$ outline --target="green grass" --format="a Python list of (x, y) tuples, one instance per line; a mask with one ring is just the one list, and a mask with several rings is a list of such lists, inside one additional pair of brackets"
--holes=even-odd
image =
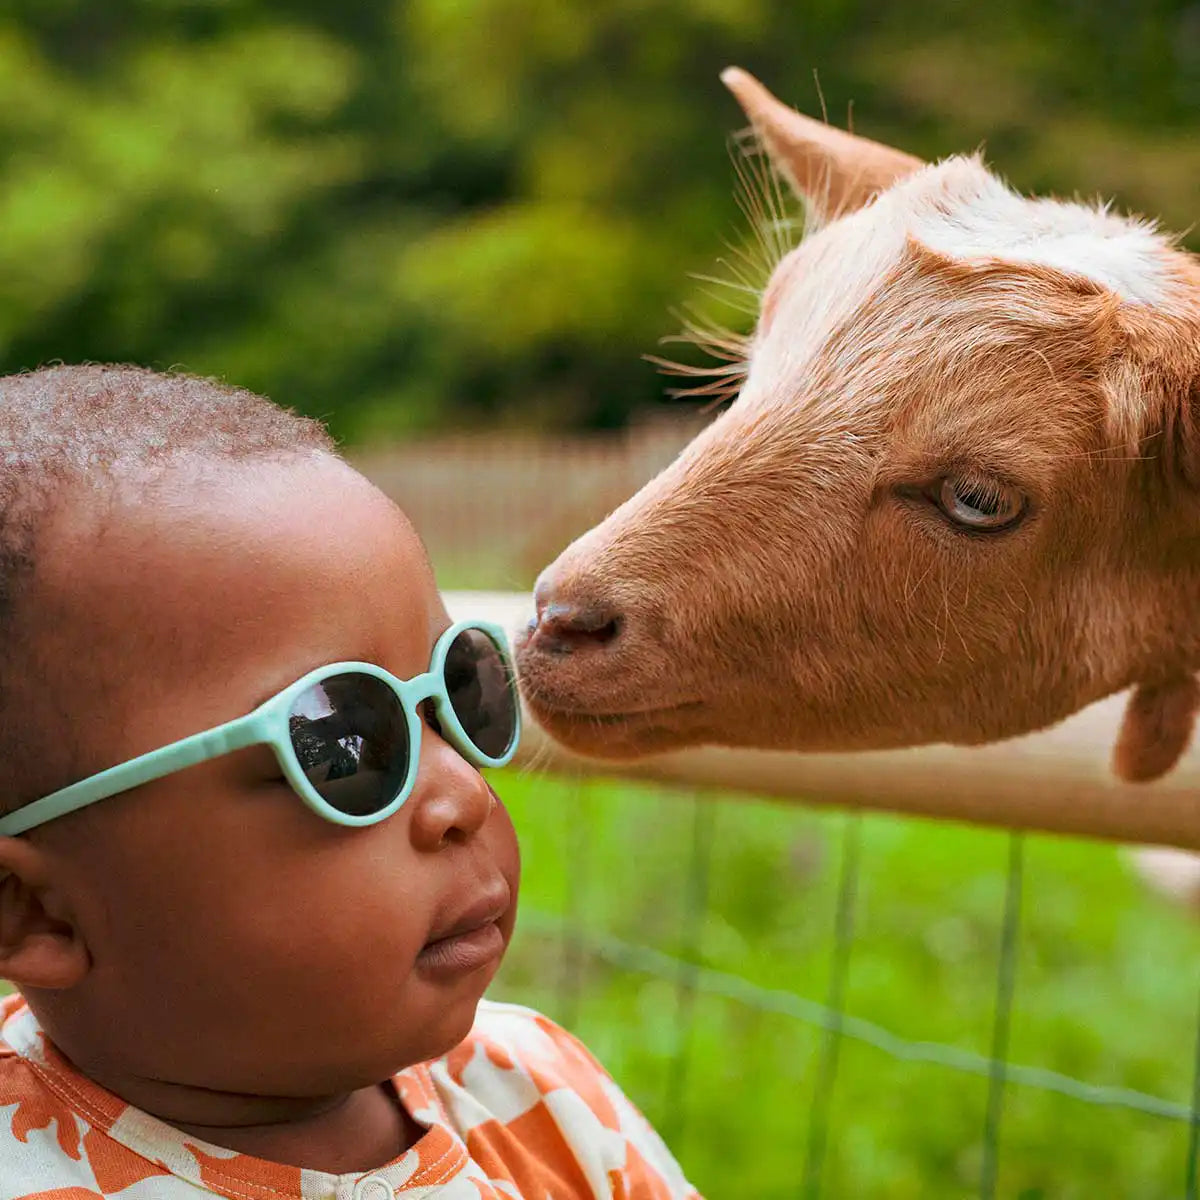
[[(587, 951), (587, 935), (603, 934), (677, 955), (686, 929), (695, 804), (709, 804), (713, 835), (708, 905), (700, 921), (698, 962), (761, 985), (823, 1001), (828, 987), (845, 816), (749, 800), (702, 801), (640, 785), (555, 780), (508, 771), (496, 780), (517, 824), (524, 852), (523, 921), (492, 995), (535, 1005), (579, 1033), (669, 1141), (694, 1182), (709, 1197), (799, 1197), (822, 1035), (813, 1025), (704, 993), (696, 1000), (682, 1091), (670, 1094), (682, 1037), (675, 980), (622, 969)], [(1030, 838), (1026, 845), (1024, 897), (1009, 1059), (1098, 1084), (1127, 1087), (1188, 1104), (1200, 985), (1200, 924), (1146, 893), (1116, 848), (1062, 839)], [(859, 890), (844, 1010), (912, 1041), (932, 1041), (987, 1055), (990, 1049), (1009, 844), (1007, 834), (883, 817), (863, 817)], [(899, 1061), (873, 1047), (844, 1039), (829, 1108), (822, 1197), (936, 1198), (978, 1194), (987, 1080), (943, 1065)], [(1021, 1200), (1184, 1196), (1188, 1122), (1092, 1104), (1014, 1083), (1005, 1091), (997, 1195)], [(563, 934), (582, 929), (582, 943)]]

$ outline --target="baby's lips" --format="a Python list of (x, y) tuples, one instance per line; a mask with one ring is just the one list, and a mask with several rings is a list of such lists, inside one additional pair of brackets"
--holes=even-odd
[(508, 910), (511, 904), (511, 891), (506, 881), (499, 877), (482, 887), (466, 905), (460, 905), (444, 919), (435, 922), (427, 946), (443, 940), (463, 935), (498, 921)]

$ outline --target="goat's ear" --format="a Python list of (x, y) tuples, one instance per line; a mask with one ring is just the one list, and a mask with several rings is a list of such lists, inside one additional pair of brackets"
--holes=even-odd
[(864, 206), (871, 197), (925, 165), (918, 158), (806, 117), (777, 100), (759, 81), (741, 68), (729, 67), (720, 77), (741, 105), (775, 165), (821, 221), (831, 220)]
[[(1119, 363), (1107, 387), (1111, 405), (1110, 444), (1127, 448), (1143, 479), (1142, 501), (1152, 506), (1136, 531), (1140, 543), (1150, 548), (1166, 577), (1181, 567), (1188, 574), (1194, 572), (1198, 499), (1200, 495), (1200, 273), (1181, 257), (1174, 262), (1176, 294), (1169, 305), (1123, 304), (1117, 309), (1120, 352)], [(1163, 775), (1174, 766), (1190, 742), (1200, 702), (1200, 684), (1187, 665), (1172, 666), (1168, 658), (1152, 680), (1143, 680), (1134, 690), (1126, 709), (1111, 763), (1116, 774), (1127, 781), (1147, 781)], [(1190, 611), (1177, 615), (1183, 622), (1191, 619)]]
[(1200, 493), (1200, 271), (1196, 271), (1190, 287), (1191, 297), (1183, 295), (1172, 303), (1183, 311), (1171, 312), (1164, 306), (1122, 304), (1117, 313), (1121, 341), (1119, 362), (1108, 389), (1111, 399), (1110, 432), (1121, 445), (1138, 448), (1132, 452), (1144, 456), (1145, 468), (1160, 486), (1188, 503), (1187, 534), (1194, 540), (1196, 526), (1194, 504)]
[[(1171, 479), (1186, 488), (1191, 497), (1200, 496), (1200, 328), (1196, 328), (1195, 343), (1185, 348), (1191, 359), (1171, 373), (1177, 375), (1173, 385), (1169, 387), (1162, 433), (1160, 455)], [(1169, 347), (1156, 364), (1161, 372), (1163, 360), (1173, 348)]]
[(1159, 777), (1171, 769), (1186, 750), (1190, 741), (1197, 712), (1200, 707), (1200, 686), (1194, 676), (1181, 676), (1152, 685), (1143, 684), (1136, 687), (1127, 705), (1113, 755), (1113, 770), (1121, 779), (1131, 782), (1146, 782)]

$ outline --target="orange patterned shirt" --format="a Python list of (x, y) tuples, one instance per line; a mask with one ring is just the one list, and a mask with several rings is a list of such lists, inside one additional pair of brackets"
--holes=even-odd
[(445, 1057), (403, 1070), (392, 1081), (403, 1104), (426, 1132), (412, 1148), (392, 1162), (369, 1172), (339, 1175), (277, 1164), (203, 1143), (124, 1103), (77, 1072), (51, 1045), (19, 995), (0, 999), (0, 1200), (196, 1200), (207, 1195), (236, 1200), (540, 1200), (673, 1200), (698, 1196), (656, 1133), (577, 1039), (526, 1007), (482, 1001), (471, 1035)]

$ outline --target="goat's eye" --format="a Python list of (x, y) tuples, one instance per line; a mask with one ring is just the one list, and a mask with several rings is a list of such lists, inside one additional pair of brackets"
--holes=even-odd
[(945, 477), (941, 482), (936, 497), (938, 505), (947, 516), (956, 523), (969, 529), (993, 531), (1004, 529), (1017, 521), (1025, 511), (1025, 498), (1021, 492), (1011, 486), (992, 479), (965, 475)]

